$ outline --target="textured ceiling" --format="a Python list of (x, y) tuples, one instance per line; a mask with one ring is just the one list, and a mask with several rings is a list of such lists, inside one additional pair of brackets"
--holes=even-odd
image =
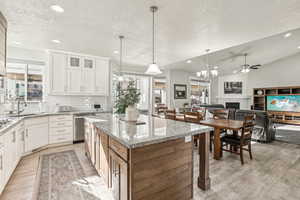
[[(205, 49), (209, 48), (215, 51), (223, 49), (300, 27), (300, 0), (161, 0), (157, 1), (147, 0), (0, 0), (0, 9), (7, 18), (9, 23), (8, 36), (9, 45), (13, 45), (13, 41), (21, 42), (21, 47), (37, 49), (56, 49), (117, 58), (112, 52), (119, 48), (118, 34), (125, 34), (125, 43), (126, 55), (125, 62), (134, 65), (147, 65), (151, 60), (151, 14), (148, 7), (155, 4), (159, 6), (158, 17), (158, 32), (157, 37), (158, 63), (163, 66), (190, 58), (202, 55)], [(64, 13), (58, 14), (48, 8), (53, 4), (59, 4), (65, 9)], [(62, 44), (52, 44), (51, 39), (59, 39)]]

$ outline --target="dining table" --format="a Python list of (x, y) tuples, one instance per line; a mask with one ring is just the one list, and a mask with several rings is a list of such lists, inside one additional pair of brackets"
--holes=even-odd
[(206, 119), (208, 120), (203, 120), (199, 122), (200, 124), (212, 127), (214, 128), (214, 158), (215, 160), (219, 160), (221, 157), (221, 134), (222, 130), (231, 130), (235, 133), (236, 133), (243, 128), (243, 121), (238, 120), (224, 119)]

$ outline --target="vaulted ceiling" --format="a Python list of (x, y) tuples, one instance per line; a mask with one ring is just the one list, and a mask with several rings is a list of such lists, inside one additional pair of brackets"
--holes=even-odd
[[(157, 25), (157, 40), (158, 64), (165, 66), (191, 58), (203, 55), (207, 48), (216, 51), (280, 33), (300, 27), (300, 0), (187, 0), (67, 0), (0, 0), (0, 9), (7, 18), (9, 24), (8, 35), (9, 45), (16, 45), (16, 42), (20, 42), (19, 46), (34, 49), (57, 49), (110, 57), (117, 59), (118, 55), (112, 52), (119, 49), (118, 34), (125, 35), (125, 62), (131, 65), (146, 66), (151, 60), (151, 14), (148, 7), (155, 5), (159, 6)], [(60, 4), (64, 9), (65, 13), (55, 13), (49, 7), (54, 4)], [(52, 43), (53, 39), (61, 40), (60, 44)]]

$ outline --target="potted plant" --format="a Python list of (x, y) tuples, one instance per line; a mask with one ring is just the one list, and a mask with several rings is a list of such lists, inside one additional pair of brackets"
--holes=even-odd
[(120, 82), (117, 87), (118, 92), (117, 93), (117, 99), (115, 105), (116, 113), (120, 114), (124, 114), (125, 112), (125, 117), (127, 121), (137, 121), (138, 116), (138, 112), (136, 106), (136, 105), (140, 100), (140, 95), (141, 95), (139, 91), (136, 87), (135, 85), (135, 81), (129, 81), (127, 86), (126, 89), (122, 89), (121, 85), (122, 83)]

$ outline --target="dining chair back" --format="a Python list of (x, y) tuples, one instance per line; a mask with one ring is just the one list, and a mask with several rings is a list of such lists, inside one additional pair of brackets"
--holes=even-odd
[(168, 110), (168, 107), (164, 106), (160, 106), (157, 108), (157, 113), (159, 114), (167, 112), (165, 111)]
[(229, 110), (227, 109), (219, 109), (212, 111), (213, 117), (215, 119), (228, 119), (229, 115)]
[(243, 128), (242, 127), (241, 140), (241, 145), (248, 145), (249, 141), (251, 144), (251, 139), (253, 130), (255, 125), (255, 115), (253, 114), (249, 115), (248, 115), (244, 117)]
[(170, 109), (172, 110), (166, 110), (165, 113), (165, 119), (169, 119), (176, 120), (176, 113), (175, 109)]
[(199, 112), (185, 112), (184, 115), (184, 121), (187, 122), (195, 123), (199, 123), (201, 119), (201, 116)]

